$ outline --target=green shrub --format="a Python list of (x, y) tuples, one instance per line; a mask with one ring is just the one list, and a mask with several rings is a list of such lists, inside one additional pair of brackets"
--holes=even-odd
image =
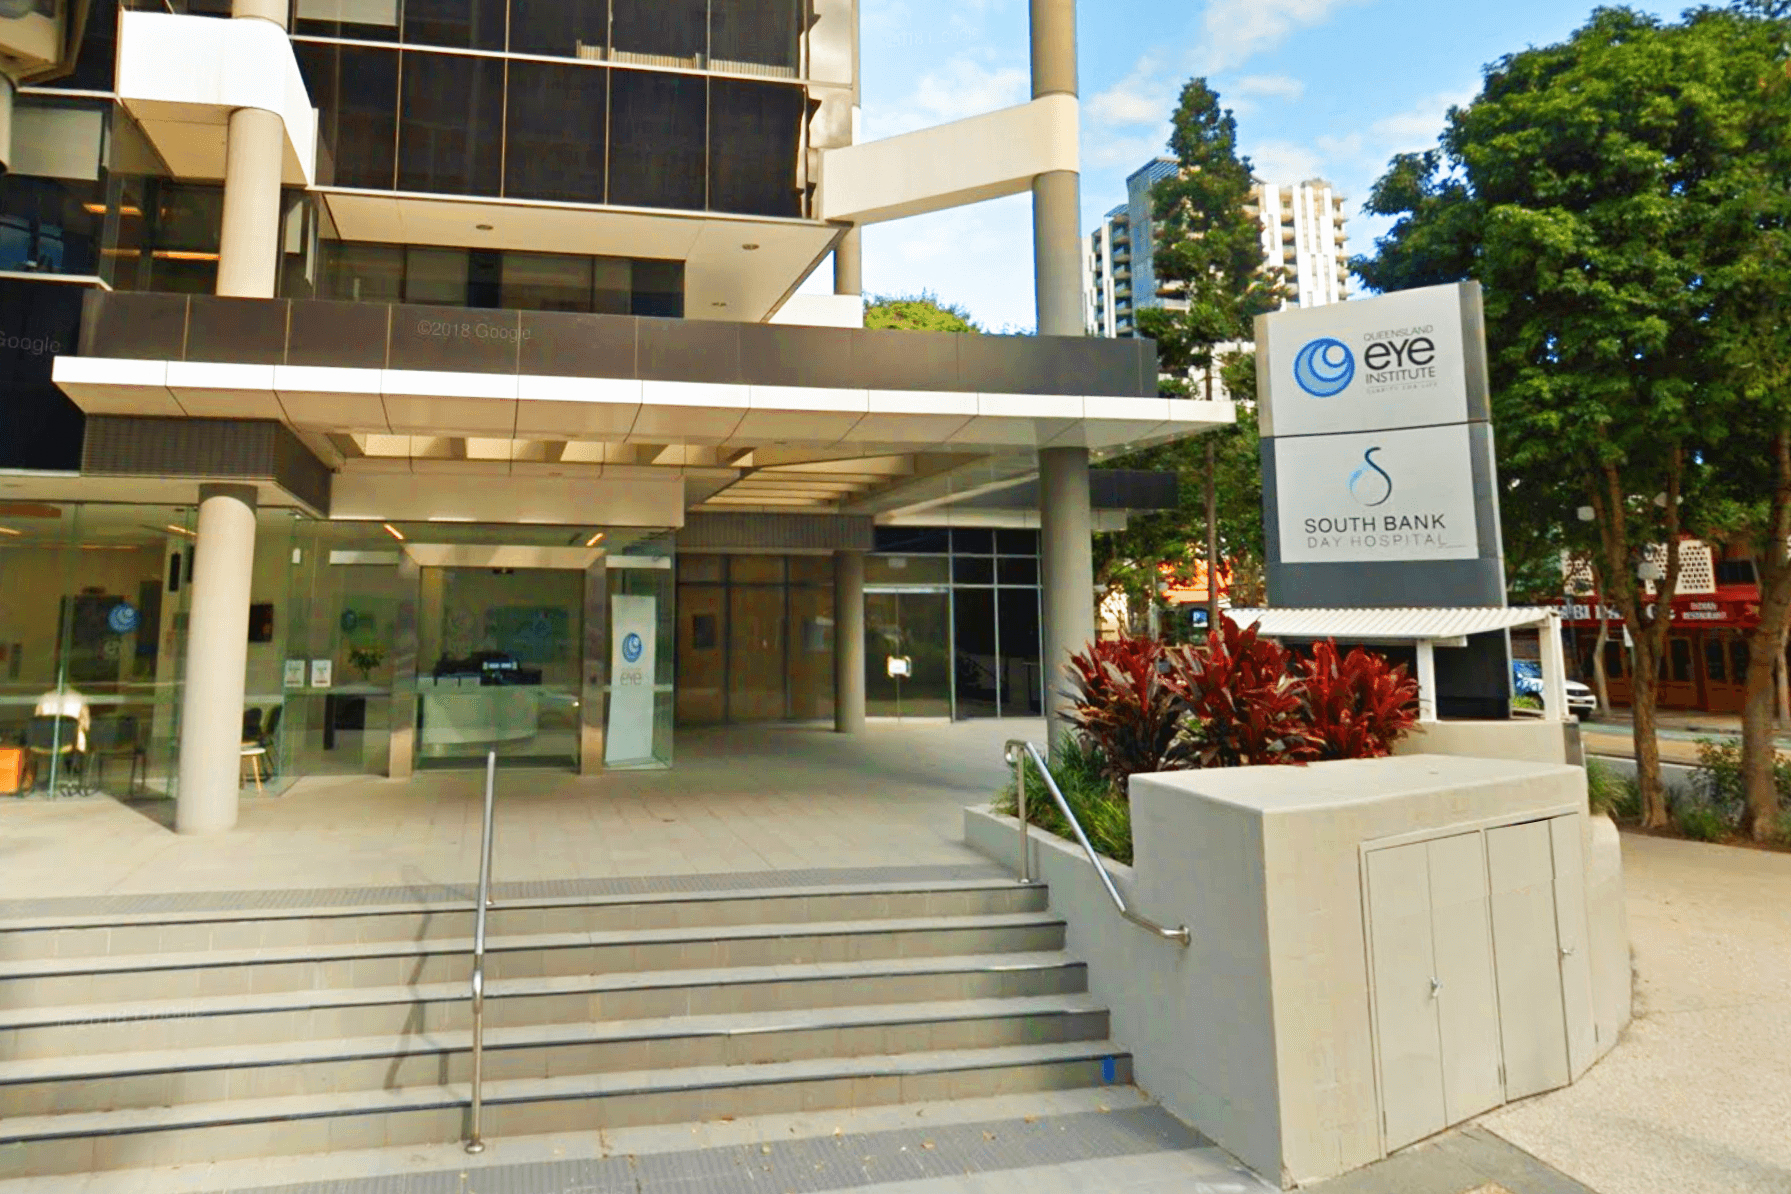
[(1618, 782), (1619, 794), (1613, 808), (1614, 813), (1620, 821), (1639, 821), (1642, 815), (1642, 800), (1639, 783), (1634, 775), (1621, 777)]
[(1513, 697), (1511, 703), (1513, 709), (1519, 709), (1540, 711), (1544, 708), (1541, 699), (1535, 695), (1525, 693)]
[(1791, 846), (1791, 810), (1781, 811), (1775, 823), (1772, 839), (1777, 845)]
[(1717, 809), (1707, 804), (1686, 803), (1672, 810), (1680, 831), (1688, 838), (1699, 841), (1712, 842), (1719, 841), (1728, 835), (1732, 827)]
[(1624, 797), (1623, 781), (1605, 762), (1596, 758), (1588, 758), (1585, 765), (1590, 809), (1595, 814), (1615, 814)]
[[(1115, 792), (1106, 775), (1107, 765), (1098, 752), (1073, 737), (1063, 748), (1052, 772), (1095, 851), (1104, 856), (1128, 865), (1134, 860), (1129, 805), (1123, 790)], [(1028, 823), (1072, 843), (1075, 836), (1052, 799), (1030, 758), (1025, 760)], [(1016, 790), (1011, 778), (992, 804), (995, 812), (1009, 816), (1016, 815)]]
[[(1746, 795), (1741, 766), (1741, 743), (1737, 738), (1719, 739), (1698, 739), (1699, 762), (1692, 775), (1693, 787), (1701, 801), (1720, 815), (1731, 830), (1739, 826), (1746, 808)], [(1773, 778), (1780, 809), (1791, 811), (1791, 760), (1775, 756)]]

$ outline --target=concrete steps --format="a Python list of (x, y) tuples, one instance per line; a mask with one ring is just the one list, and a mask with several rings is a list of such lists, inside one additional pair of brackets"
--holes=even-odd
[[(1109, 1041), (1106, 1011), (1088, 996), (1085, 967), (1063, 953), (1063, 924), (1047, 912), (1044, 889), (988, 880), (917, 888), (858, 887), (526, 902), (493, 910), (488, 938), (485, 1055), (486, 1135), (495, 1137), (1130, 1082), (1130, 1058)], [(0, 934), (0, 1178), (459, 1140), (465, 1133), (470, 1081), (469, 908), (391, 907), (39, 921)]]

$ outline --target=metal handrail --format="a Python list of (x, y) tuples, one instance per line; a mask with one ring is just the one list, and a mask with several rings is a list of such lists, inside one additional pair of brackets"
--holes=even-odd
[(1025, 762), (1028, 756), (1037, 768), (1045, 785), (1095, 870), (1119, 914), (1125, 919), (1165, 940), (1175, 941), (1184, 947), (1190, 946), (1191, 936), (1188, 927), (1168, 928), (1129, 909), (1089, 841), (1036, 745), (1023, 740), (1009, 740), (1005, 748), (1006, 761), (1015, 767), (1017, 807), (1020, 841), (1020, 882), (1031, 883), (1030, 845), (1026, 801)]
[(472, 1154), (483, 1152), (485, 1145), (482, 1136), (482, 1038), (484, 1002), (484, 968), (486, 944), (487, 911), (490, 904), (490, 881), (493, 831), (496, 754), (495, 750), (488, 753), (484, 799), (480, 870), (477, 898), (471, 985), (472, 1017), (472, 1061), (470, 1134), (464, 1150)]

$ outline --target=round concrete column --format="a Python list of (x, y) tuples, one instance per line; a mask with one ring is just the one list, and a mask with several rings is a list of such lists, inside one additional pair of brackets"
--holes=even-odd
[(233, 111), (229, 118), (217, 294), (237, 297), (272, 298), (276, 292), (280, 237), (281, 189), (285, 137), (282, 117), (262, 109), (244, 108)]
[(863, 732), (866, 720), (865, 656), (864, 647), (864, 553), (856, 551), (837, 551), (834, 556), (835, 692), (835, 727), (837, 733), (856, 734)]
[(1069, 729), (1061, 719), (1071, 703), (1062, 693), (1068, 684), (1062, 672), (1069, 658), (1083, 649), (1096, 638), (1088, 452), (1080, 448), (1052, 448), (1039, 451), (1040, 486), (1043, 685), (1049, 738), (1054, 755)]
[[(1033, 183), (1033, 203), (1036, 309), (1039, 335), (1076, 336), (1084, 335), (1080, 196), (1079, 173), (1072, 171), (1057, 171), (1039, 175)], [(1078, 95), (1076, 0), (1030, 0), (1032, 93), (1034, 99), (1050, 95)]]
[(236, 822), (241, 769), (241, 743), (250, 596), (256, 535), (256, 490), (251, 486), (213, 484), (201, 486), (194, 560), (180, 736), (176, 829), (185, 835), (229, 830)]
[[(272, 298), (277, 288), (285, 133), (282, 117), (270, 111), (247, 108), (234, 110), (228, 120), (220, 257), (216, 293), (226, 296)], [(288, 17), (287, 0), (233, 0), (232, 19), (264, 20), (285, 30)]]
[(837, 244), (833, 254), (834, 278), (834, 294), (839, 295), (862, 295), (862, 230), (854, 226)]

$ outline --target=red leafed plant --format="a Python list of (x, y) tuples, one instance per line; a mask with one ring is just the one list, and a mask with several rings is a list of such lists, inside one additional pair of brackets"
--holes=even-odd
[(1309, 658), (1301, 662), (1307, 728), (1318, 744), (1318, 759), (1376, 758), (1390, 754), (1393, 743), (1410, 730), (1417, 720), (1418, 685), (1402, 665), (1392, 665), (1382, 656), (1356, 648), (1340, 659), (1336, 644), (1329, 640), (1316, 643)]
[(1100, 754), (1103, 774), (1118, 788), (1132, 774), (1181, 769), (1194, 765), (1193, 748), (1185, 729), (1189, 703), (1176, 668), (1163, 666), (1168, 651), (1160, 641), (1147, 637), (1123, 636), (1115, 640), (1097, 641), (1069, 660), (1066, 670), (1075, 704), (1066, 718)]
[(1195, 739), (1195, 766), (1208, 767), (1301, 763), (1318, 756), (1318, 740), (1307, 732), (1300, 680), (1289, 671), (1290, 653), (1279, 643), (1259, 637), (1257, 626), (1241, 628), (1227, 616), (1200, 648), (1177, 650), (1167, 656), (1188, 694)]

